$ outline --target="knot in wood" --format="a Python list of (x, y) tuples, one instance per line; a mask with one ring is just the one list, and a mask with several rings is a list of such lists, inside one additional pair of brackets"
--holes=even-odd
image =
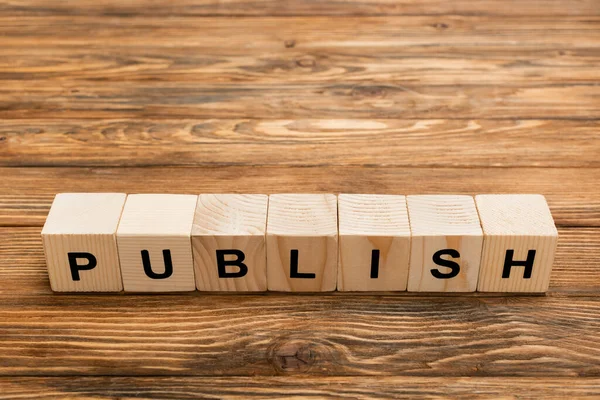
[(269, 356), (270, 363), (275, 367), (277, 371), (287, 373), (307, 372), (315, 362), (315, 354), (310, 343), (300, 340), (291, 340), (280, 343), (276, 343), (271, 349)]
[(296, 60), (296, 64), (300, 67), (307, 68), (312, 68), (316, 65), (316, 61), (313, 58), (309, 57), (303, 57)]

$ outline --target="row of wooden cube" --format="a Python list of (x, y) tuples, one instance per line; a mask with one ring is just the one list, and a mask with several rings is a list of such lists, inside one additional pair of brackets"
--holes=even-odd
[(302, 292), (341, 291), (485, 292), (544, 292), (548, 288), (558, 235), (545, 199), (540, 195), (432, 195), (274, 194), (215, 194), (187, 195), (96, 193), (65, 193), (56, 196), (42, 233), (51, 286), (54, 291), (101, 292), (117, 291), (140, 292), (207, 291), (281, 291)]

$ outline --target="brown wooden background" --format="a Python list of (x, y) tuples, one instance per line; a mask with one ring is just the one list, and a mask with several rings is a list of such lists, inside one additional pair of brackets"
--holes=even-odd
[[(0, 397), (138, 397), (163, 398), (321, 396), (410, 398), (445, 395), (460, 397), (600, 397), (600, 0), (515, 0), (346, 0), (244, 0), (118, 1), (0, 0)], [(67, 191), (104, 191), (188, 193), (214, 192), (453, 193), (542, 193), (547, 197), (561, 235), (549, 294), (545, 296), (283, 295), (55, 295), (50, 292), (39, 234), (54, 194)]]

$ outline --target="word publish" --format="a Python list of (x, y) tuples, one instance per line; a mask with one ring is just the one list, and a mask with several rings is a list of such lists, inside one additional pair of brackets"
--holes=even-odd
[(56, 195), (42, 232), (42, 236), (51, 288), (60, 292), (164, 292), (188, 291), (247, 292), (401, 291), (420, 292), (544, 292), (548, 289), (558, 236), (548, 205), (542, 195), (381, 195), (359, 194), (211, 194), (189, 195), (98, 193), (65, 193)]

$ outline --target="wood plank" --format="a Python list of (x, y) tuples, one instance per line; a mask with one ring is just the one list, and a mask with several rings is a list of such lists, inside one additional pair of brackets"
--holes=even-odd
[(48, 119), (67, 118), (79, 119), (100, 118), (109, 119), (132, 118), (177, 118), (192, 119), (225, 118), (304, 119), (317, 117), (343, 119), (358, 118), (377, 119), (403, 118), (462, 119), (484, 118), (501, 119), (599, 119), (600, 114), (596, 99), (600, 96), (600, 88), (597, 84), (579, 85), (544, 85), (524, 87), (497, 86), (492, 90), (487, 86), (437, 86), (401, 85), (390, 83), (281, 84), (247, 85), (224, 84), (202, 85), (191, 83), (159, 83), (121, 82), (111, 85), (101, 82), (89, 82), (5, 81), (0, 88), (0, 118), (9, 119), (44, 118)]
[(0, 166), (135, 166), (158, 165), (273, 165), (277, 166), (352, 165), (376, 164), (390, 166), (469, 166), (600, 167), (600, 138), (598, 134), (598, 121), (556, 120), (400, 120), (390, 119), (376, 120), (354, 119), (337, 119), (258, 120), (254, 119), (152, 120), (133, 119), (109, 120), (0, 120)]
[[(0, 229), (0, 296), (35, 296), (52, 294), (50, 289), (40, 234), (40, 228), (35, 227), (27, 228), (4, 228)], [(597, 261), (600, 257), (600, 228), (559, 228), (559, 242), (550, 283), (550, 293), (559, 293), (575, 295), (597, 295), (600, 290), (600, 277), (597, 272)]]
[(2, 398), (39, 399), (89, 398), (94, 400), (123, 398), (200, 399), (225, 397), (229, 399), (278, 398), (293, 396), (305, 398), (378, 399), (452, 398), (471, 399), (506, 398), (533, 398), (556, 399), (574, 398), (583, 399), (600, 397), (600, 379), (580, 377), (559, 378), (555, 377), (526, 378), (504, 377), (500, 378), (482, 377), (435, 378), (414, 376), (406, 377), (334, 377), (306, 377), (287, 376), (283, 377), (125, 377), (81, 377), (76, 379), (61, 377), (38, 377), (0, 378), (0, 385), (3, 389)]
[(271, 52), (325, 51), (336, 54), (354, 50), (354, 55), (383, 53), (401, 58), (404, 50), (431, 48), (426, 53), (432, 55), (440, 47), (455, 51), (480, 49), (486, 51), (503, 50), (520, 51), (536, 49), (536, 53), (551, 50), (563, 50), (564, 53), (546, 53), (569, 58), (580, 51), (596, 57), (600, 44), (599, 15), (530, 18), (526, 17), (463, 16), (454, 15), (434, 16), (400, 16), (331, 18), (327, 17), (296, 17), (228, 18), (177, 17), (167, 18), (152, 16), (135, 18), (61, 17), (13, 17), (1, 15), (0, 22), (1, 48), (23, 52), (24, 48), (31, 48), (35, 54), (51, 54), (49, 50), (59, 49), (81, 51), (96, 48), (100, 51), (121, 52), (149, 47), (158, 50), (174, 48), (181, 56), (180, 63), (188, 59), (182, 49), (187, 48), (189, 53), (233, 55), (260, 55)]
[(329, 295), (220, 295), (192, 294), (174, 296), (76, 295), (21, 296), (3, 295), (0, 313), (0, 375), (70, 376), (97, 375), (162, 376), (265, 376), (302, 374), (311, 376), (408, 375), (448, 377), (481, 376), (599, 377), (600, 297), (437, 297)]
[(7, 16), (37, 15), (42, 16), (65, 15), (92, 15), (112, 17), (136, 16), (143, 15), (168, 17), (186, 15), (227, 16), (304, 15), (339, 15), (343, 16), (364, 15), (397, 15), (420, 14), (440, 15), (448, 14), (519, 16), (568, 15), (598, 15), (600, 11), (596, 0), (582, 0), (566, 3), (554, 0), (535, 0), (524, 2), (517, 0), (489, 0), (473, 2), (466, 0), (449, 1), (437, 0), (414, 1), (408, 0), (389, 1), (383, 0), (355, 0), (333, 1), (297, 0), (278, 1), (274, 0), (230, 0), (225, 2), (218, 0), (186, 0), (174, 2), (160, 2), (140, 0), (130, 0), (126, 2), (115, 0), (78, 0), (76, 7), (59, 0), (26, 0), (14, 1), (2, 0), (0, 4), (0, 14)]
[(368, 193), (391, 194), (439, 194), (538, 193), (546, 196), (557, 226), (600, 226), (600, 189), (597, 184), (600, 168), (412, 168), (374, 167), (367, 164), (359, 167), (319, 166), (314, 168), (286, 167), (235, 166), (235, 161), (226, 160), (221, 164), (206, 167), (100, 168), (0, 168), (0, 226), (42, 226), (55, 193), (63, 192), (185, 193), (193, 194), (206, 193)]
[[(233, 47), (209, 30), (201, 33), (205, 40), (199, 41), (194, 37), (174, 37), (168, 47), (149, 39), (134, 46), (121, 47), (101, 42), (93, 46), (83, 43), (57, 45), (53, 42), (41, 47), (30, 45), (27, 38), (19, 38), (22, 47), (0, 45), (3, 55), (0, 61), (0, 80), (50, 80), (58, 83), (68, 80), (89, 80), (114, 83), (126, 81), (145, 82), (193, 82), (198, 84), (223, 83), (241, 84), (322, 83), (335, 84), (341, 81), (357, 84), (372, 83), (414, 85), (509, 85), (590, 84), (599, 80), (600, 53), (597, 44), (589, 48), (573, 48), (557, 43), (555, 47), (537, 48), (525, 34), (511, 43), (480, 46), (475, 43), (464, 43), (458, 40), (454, 43), (439, 43), (434, 36), (430, 42), (419, 44), (428, 32), (415, 37), (415, 43), (393, 41), (383, 34), (377, 39), (357, 34), (353, 40), (332, 38), (327, 43), (298, 41), (293, 48), (279, 42), (249, 42)], [(565, 30), (562, 35), (578, 34)], [(538, 38), (540, 33), (530, 32)], [(375, 45), (370, 40), (379, 40)], [(588, 34), (582, 29), (581, 35)]]

